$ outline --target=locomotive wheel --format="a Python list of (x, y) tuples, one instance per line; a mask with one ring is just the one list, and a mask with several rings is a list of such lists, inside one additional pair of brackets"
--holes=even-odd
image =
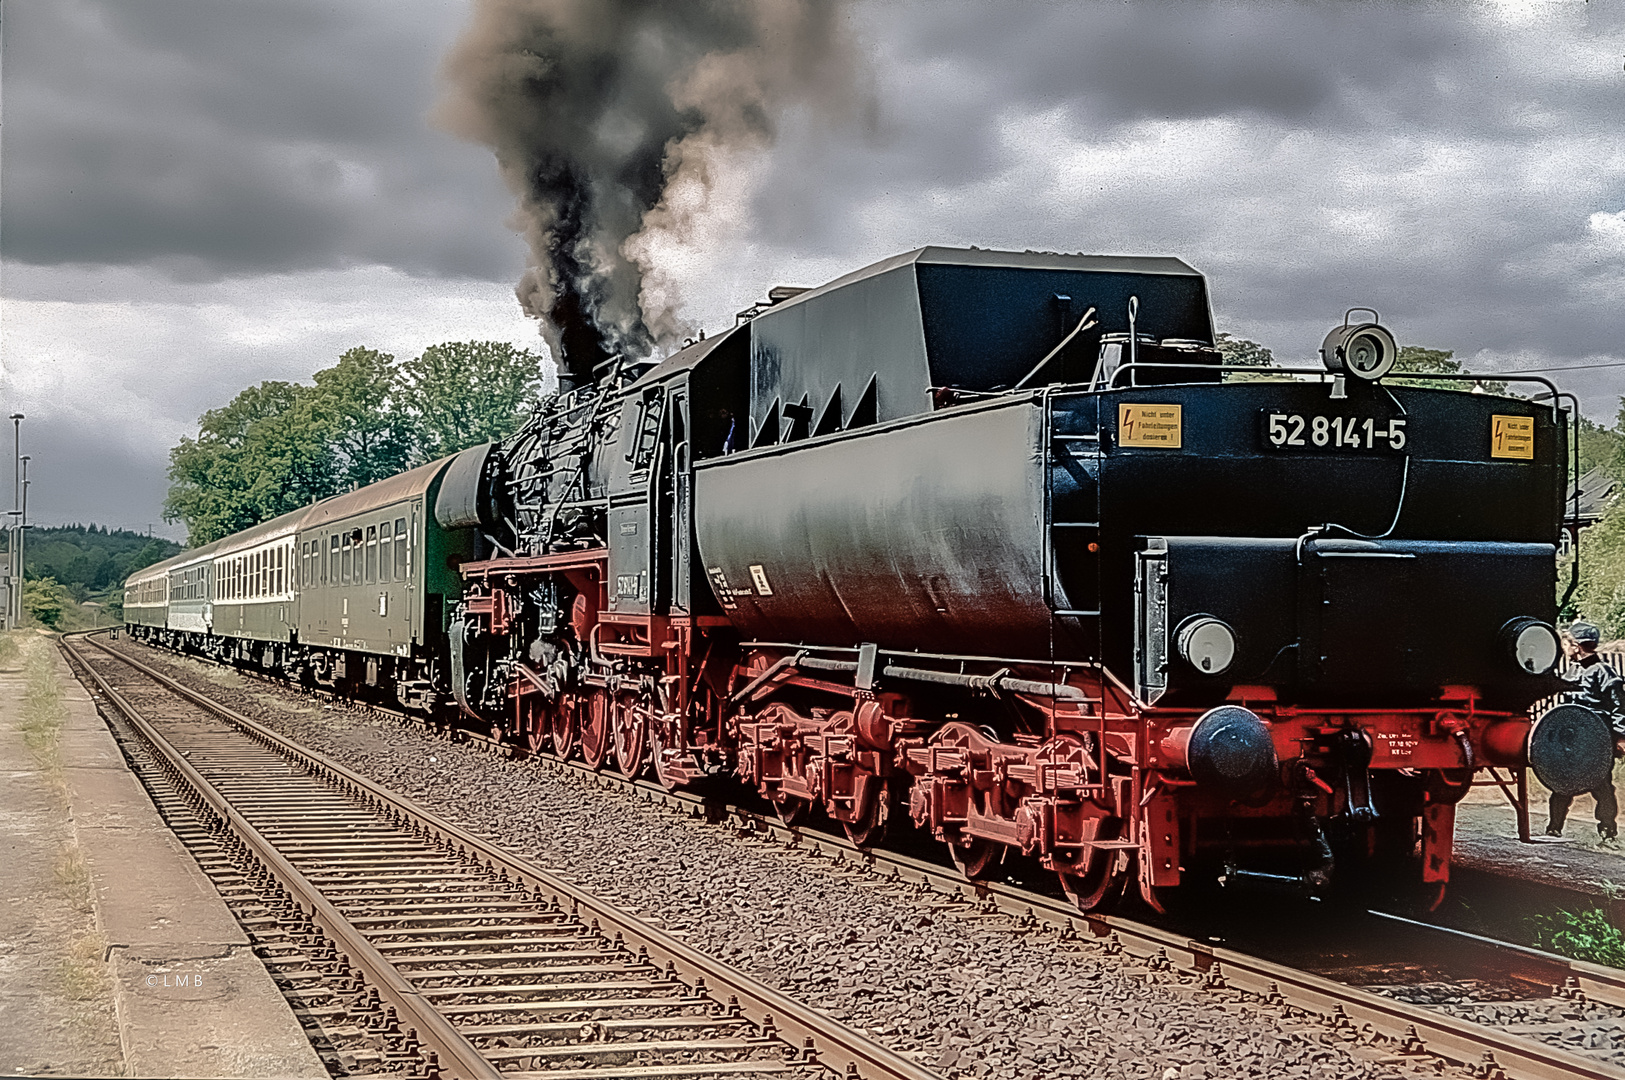
[[(1124, 857), (1122, 850), (1089, 848), (1078, 864), (1076, 871), (1059, 871), (1063, 892), (1082, 911), (1110, 910), (1120, 900), (1132, 860)], [(1117, 818), (1094, 818), (1083, 826), (1084, 840), (1114, 840), (1120, 838), (1123, 822)]]
[(840, 823), (848, 838), (853, 844), (861, 848), (875, 847), (885, 839), (889, 816), (889, 786), (881, 782), (877, 787), (866, 811), (858, 821)]
[(775, 807), (783, 823), (791, 827), (798, 827), (804, 824), (810, 817), (812, 805), (809, 800), (794, 796), (786, 796), (775, 800)]
[(612, 708), (608, 692), (596, 689), (589, 696), (581, 709), (580, 746), (582, 759), (594, 770), (601, 769), (609, 757), (611, 742)]
[(649, 734), (650, 755), (652, 759), (656, 777), (661, 785), (669, 791), (680, 790), (687, 778), (674, 767), (685, 757), (692, 763), (693, 753), (685, 749), (668, 751), (664, 744), (665, 740), (658, 729), (652, 727)]
[(971, 838), (966, 844), (950, 844), (950, 852), (956, 866), (967, 879), (973, 881), (985, 880), (992, 868), (1002, 862), (1004, 845), (982, 838)]
[(1181, 886), (1155, 886), (1142, 879), (1139, 884), (1141, 897), (1146, 905), (1159, 914), (1166, 914), (1176, 906), (1176, 902), (1181, 893)]
[(529, 751), (533, 754), (546, 750), (551, 742), (551, 732), (548, 716), (548, 708), (540, 704), (532, 704), (526, 711), (523, 739)]
[(572, 695), (561, 695), (549, 711), (550, 725), (554, 752), (560, 760), (566, 760), (573, 754), (579, 739), (580, 730), (578, 702)]
[(611, 710), (613, 722), (613, 748), (617, 769), (629, 779), (637, 779), (648, 765), (648, 727), (643, 710), (638, 707), (634, 699), (625, 698), (616, 702)]

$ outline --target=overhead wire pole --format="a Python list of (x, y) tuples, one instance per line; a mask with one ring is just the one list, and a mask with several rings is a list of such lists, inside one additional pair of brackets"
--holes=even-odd
[(32, 458), (28, 455), (23, 455), (19, 458), (21, 466), (21, 494), (19, 527), (16, 540), (17, 560), (17, 592), (19, 599), (19, 623), (21, 614), (21, 606), (22, 584), (24, 576), (24, 563), (26, 552), (26, 531), (28, 527), (27, 512), (28, 490), (30, 482), (27, 476), (28, 463)]
[(9, 548), (10, 552), (11, 585), (8, 598), (9, 604), (8, 623), (13, 629), (20, 624), (22, 612), (22, 580), (23, 570), (20, 545), (21, 533), (20, 521), (21, 511), (21, 490), (20, 422), (25, 418), (20, 412), (10, 416), (14, 424), (14, 499)]

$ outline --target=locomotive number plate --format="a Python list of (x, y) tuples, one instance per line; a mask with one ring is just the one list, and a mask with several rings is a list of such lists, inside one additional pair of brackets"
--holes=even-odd
[(1367, 417), (1294, 413), (1263, 410), (1261, 414), (1262, 443), (1266, 448), (1287, 451), (1370, 452), (1402, 452), (1407, 444), (1406, 418), (1379, 419)]

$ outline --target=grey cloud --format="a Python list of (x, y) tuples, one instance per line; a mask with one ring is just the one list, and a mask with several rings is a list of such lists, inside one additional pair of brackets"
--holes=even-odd
[[(30, 455), (29, 520), (38, 525), (56, 525), (93, 522), (145, 532), (150, 525), (157, 534), (180, 538), (158, 515), (167, 490), (165, 450), (138, 436), (130, 440), (69, 418), (26, 419), (22, 426), (23, 453)], [(4, 477), (6, 509), (11, 509), (10, 477)]]
[[(783, 140), (754, 206), (758, 237), (781, 253), (882, 252), (925, 242), (1180, 255), (1208, 273), (1221, 324), (1295, 355), (1309, 355), (1344, 304), (1376, 303), (1406, 341), (1488, 356), (1537, 355), (1552, 363), (1625, 353), (1618, 339), (1617, 283), (1625, 280), (1625, 244), (1598, 244), (1586, 224), (1592, 212), (1625, 210), (1619, 119), (1625, 105), (1625, 18), (1557, 7), (1520, 26), (1489, 5), (1109, 4), (975, 4), (871, 6), (865, 34), (880, 44), (882, 139), (869, 145), (814, 129)], [(1158, 141), (1183, 133), (1180, 153), (1157, 154)], [(1585, 379), (1625, 385), (1625, 371)]]
[(25, 263), (155, 264), (200, 277), (383, 263), (420, 275), (512, 279), (522, 252), (505, 226), (506, 199), (487, 153), (429, 129), (425, 117), (435, 93), (432, 71), (463, 13), (455, 4), (326, 5), (307, 0), (233, 5), (187, 0), (124, 3), (105, 0), (13, 5), (7, 13), (4, 256)]

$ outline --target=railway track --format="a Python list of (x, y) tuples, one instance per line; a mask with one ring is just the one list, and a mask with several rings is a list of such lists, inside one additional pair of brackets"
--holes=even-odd
[(156, 800), (231, 903), (335, 1074), (386, 1074), (469, 1080), (590, 1080), (613, 1077), (838, 1076), (928, 1080), (933, 1073), (683, 943), (660, 929), (386, 790), (93, 639), (73, 638), (62, 645), (95, 694), (119, 718), (120, 733)]
[[(1486, 1078), (1596, 1077), (1625, 1080), (1625, 1068), (1542, 1039), (1555, 1033), (1540, 1025), (1490, 1026), (1405, 1000), (1407, 988), (1385, 982), (1396, 966), (1418, 966), (1405, 959), (1375, 959), (1351, 956), (1291, 957), (1291, 963), (1123, 917), (1080, 913), (1064, 900), (998, 882), (969, 882), (951, 868), (883, 849), (860, 849), (842, 836), (786, 825), (776, 817), (717, 802), (542, 754), (535, 759), (541, 767), (588, 784), (619, 789), (682, 814), (749, 830), (765, 840), (791, 845), (815, 857), (870, 873), (883, 881), (910, 884), (935, 897), (957, 901), (985, 914), (1007, 916), (1022, 926), (1044, 925), (1137, 963), (1153, 974), (1160, 971), (1194, 974), (1207, 986), (1229, 986), (1322, 1019), (1334, 1030), (1388, 1043), (1396, 1053), (1435, 1056), (1467, 1067), (1474, 1075)], [(1554, 1026), (1584, 1028), (1589, 1005), (1625, 1013), (1625, 972), (1391, 916), (1385, 917), (1394, 958), (1450, 952), (1457, 974), (1438, 980), (1466, 985), (1487, 977), (1499, 987), (1521, 987), (1537, 998), (1543, 989), (1574, 1020)], [(506, 755), (520, 751), (476, 733), (458, 731), (455, 737)], [(436, 730), (417, 716), (371, 705), (358, 705), (415, 726)]]

